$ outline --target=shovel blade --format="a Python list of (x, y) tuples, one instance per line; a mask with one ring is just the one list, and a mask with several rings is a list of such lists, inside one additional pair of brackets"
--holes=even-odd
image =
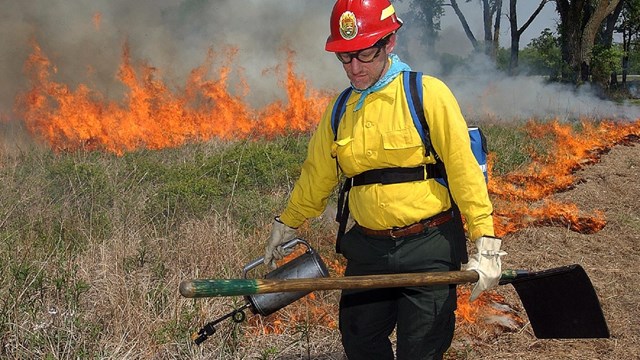
[(526, 311), (535, 335), (538, 339), (608, 338), (610, 334), (597, 296), (590, 280), (583, 268), (579, 265), (571, 265), (563, 267), (532, 273), (525, 277), (517, 279), (511, 282), (518, 294)]

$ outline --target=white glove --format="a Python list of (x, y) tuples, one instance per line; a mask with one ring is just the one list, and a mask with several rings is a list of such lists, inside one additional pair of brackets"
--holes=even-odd
[(466, 270), (475, 270), (479, 275), (479, 279), (472, 290), (470, 301), (474, 301), (479, 296), (481, 292), (497, 286), (501, 275), (501, 256), (508, 254), (500, 249), (501, 243), (501, 239), (487, 236), (483, 236), (476, 240), (477, 253), (473, 254), (466, 265)]
[(268, 265), (273, 269), (277, 268), (276, 262), (292, 252), (292, 248), (284, 249), (281, 245), (297, 237), (296, 236), (296, 229), (289, 227), (280, 221), (279, 217), (276, 217), (273, 223), (270, 237), (267, 244), (263, 263)]

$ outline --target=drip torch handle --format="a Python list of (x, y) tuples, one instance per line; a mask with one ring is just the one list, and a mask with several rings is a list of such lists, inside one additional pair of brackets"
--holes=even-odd
[[(264, 257), (260, 257), (252, 261), (244, 266), (243, 271), (243, 278), (247, 278), (247, 273), (251, 270), (263, 264), (264, 262)], [(283, 248), (286, 249), (292, 248), (298, 244), (302, 244), (306, 246), (309, 252), (311, 250), (311, 246), (304, 240), (300, 238), (295, 238), (282, 245)]]

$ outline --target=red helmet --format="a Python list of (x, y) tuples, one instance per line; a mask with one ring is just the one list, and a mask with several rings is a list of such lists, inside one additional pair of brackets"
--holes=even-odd
[(378, 41), (387, 35), (399, 29), (402, 25), (402, 21), (397, 17), (394, 9), (389, 0), (338, 0), (334, 5), (330, 21), (330, 27), (331, 33), (326, 42), (325, 50), (332, 52), (351, 52), (367, 48), (372, 46)]

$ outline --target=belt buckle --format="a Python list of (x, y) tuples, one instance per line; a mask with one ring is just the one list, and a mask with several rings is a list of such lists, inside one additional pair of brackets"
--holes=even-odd
[(399, 238), (401, 236), (396, 236), (394, 233), (395, 231), (403, 229), (399, 227), (395, 227), (391, 229), (389, 229), (389, 236), (394, 240)]

